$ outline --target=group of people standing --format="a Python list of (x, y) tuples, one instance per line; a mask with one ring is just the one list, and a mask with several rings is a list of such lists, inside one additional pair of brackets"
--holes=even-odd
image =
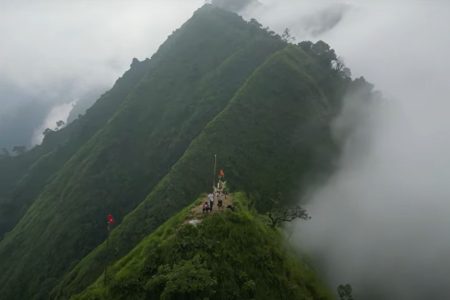
[(217, 183), (218, 184), (213, 186), (213, 192), (208, 194), (207, 200), (203, 205), (203, 210), (202, 208), (203, 213), (205, 213), (212, 212), (214, 208), (214, 203), (217, 203), (217, 206), (219, 210), (223, 209), (223, 204), (227, 196), (226, 181), (224, 181), (224, 171), (220, 170)]

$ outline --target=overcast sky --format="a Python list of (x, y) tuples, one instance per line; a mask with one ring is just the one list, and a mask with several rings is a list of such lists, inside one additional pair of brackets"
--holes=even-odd
[[(260, 13), (262, 21), (280, 29), (289, 26), (296, 35), (302, 38), (323, 39), (333, 46), (356, 75), (363, 75), (384, 93), (387, 101), (375, 107), (348, 142), (337, 173), (329, 181), (318, 188), (311, 188), (311, 202), (307, 207), (313, 217), (311, 221), (299, 223), (292, 240), (315, 257), (332, 286), (342, 283), (351, 283), (356, 291), (356, 299), (398, 299), (403, 300), (436, 299), (450, 299), (448, 280), (450, 276), (450, 163), (450, 98), (450, 61), (447, 56), (450, 51), (450, 2), (444, 1), (273, 1), (270, 11)], [(350, 100), (336, 124), (345, 125), (355, 117), (355, 108)]]
[[(152, 55), (169, 34), (190, 17), (193, 11), (204, 2), (200, 0), (140, 1), (97, 0), (93, 1), (86, 0), (68, 1), (46, 0), (36, 1), (14, 0), (16, 1), (0, 0), (0, 85), (0, 138), (6, 139), (6, 130), (21, 129), (10, 124), (25, 123), (19, 117), (26, 107), (33, 107), (41, 118), (53, 119), (66, 116), (70, 106), (62, 105), (76, 101), (93, 90), (102, 89), (106, 91), (129, 66), (133, 57), (143, 59)], [(38, 128), (43, 127), (44, 119), (39, 122), (35, 121), (32, 125)], [(54, 116), (55, 112), (59, 112), (60, 116)], [(24, 135), (20, 130), (17, 135)]]
[[(256, 17), (262, 23), (280, 32), (288, 26), (297, 39), (322, 39), (331, 44), (356, 76), (363, 75), (385, 94), (387, 101), (374, 109), (371, 118), (366, 118), (347, 145), (337, 173), (319, 188), (311, 189), (312, 204), (307, 207), (314, 219), (299, 224), (292, 240), (321, 260), (321, 269), (331, 284), (352, 283), (361, 299), (369, 299), (363, 291), (379, 291), (374, 299), (449, 299), (450, 293), (447, 282), (450, 277), (450, 158), (450, 122), (448, 117), (450, 109), (450, 59), (450, 1), (405, 1), (260, 0), (264, 5), (243, 14), (247, 17)], [(0, 0), (0, 139), (4, 123), (15, 124), (21, 106), (40, 113), (42, 119), (33, 123), (39, 129), (67, 113), (71, 102), (100, 87), (106, 90), (128, 67), (133, 57), (141, 59), (151, 56), (170, 33), (190, 17), (195, 9), (203, 4), (202, 0), (97, 1), (14, 1)], [(346, 124), (355, 114), (349, 101), (337, 124)]]

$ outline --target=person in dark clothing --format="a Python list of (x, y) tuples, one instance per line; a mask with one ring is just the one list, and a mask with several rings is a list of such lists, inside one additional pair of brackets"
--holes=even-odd
[(210, 209), (208, 203), (208, 201), (206, 201), (203, 205), (203, 210), (202, 208), (203, 213), (208, 213)]

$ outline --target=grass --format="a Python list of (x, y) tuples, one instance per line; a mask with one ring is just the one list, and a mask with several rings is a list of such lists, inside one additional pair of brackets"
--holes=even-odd
[(135, 247), (128, 255), (118, 261), (110, 270), (107, 284), (102, 276), (84, 292), (72, 298), (81, 300), (106, 299), (331, 299), (329, 293), (315, 277), (313, 271), (303, 262), (299, 261), (285, 244), (282, 236), (279, 232), (268, 227), (265, 218), (249, 208), (249, 202), (243, 193), (233, 194), (236, 210), (207, 216), (203, 220), (201, 224), (195, 226), (185, 223), (193, 206), (197, 206), (203, 197), (167, 221)]
[[(283, 193), (283, 205), (295, 200), (306, 186), (330, 172), (337, 150), (337, 146), (331, 137), (330, 124), (334, 113), (326, 93), (320, 89), (315, 80), (315, 76), (308, 69), (307, 64), (314, 62), (314, 58), (308, 55), (298, 47), (290, 46), (275, 53), (256, 69), (236, 93), (227, 106), (207, 124), (200, 134), (194, 139), (180, 159), (175, 163), (167, 174), (152, 190), (136, 209), (131, 212), (111, 234), (110, 241), (114, 246), (117, 258), (124, 256), (145, 237), (203, 192), (209, 188), (214, 153), (218, 154), (219, 160), (218, 169), (224, 169), (232, 190), (245, 191), (256, 208), (262, 212), (270, 208), (271, 198), (278, 193)], [(106, 263), (117, 259), (107, 259), (107, 249), (104, 243), (80, 261), (77, 265), (59, 284), (57, 294), (69, 296), (82, 290), (100, 275)]]
[[(184, 25), (173, 33), (152, 58), (137, 64), (80, 119), (62, 131), (49, 135), (42, 145), (22, 157), (0, 161), (0, 180), (0, 202), (17, 205), (0, 231), (15, 227), (0, 241), (0, 294), (6, 299), (65, 299), (82, 291), (99, 277), (106, 266), (124, 257), (145, 238), (210, 187), (213, 154), (219, 154), (219, 167), (224, 169), (232, 190), (245, 192), (259, 213), (269, 209), (273, 195), (283, 194), (283, 205), (296, 200), (310, 183), (328, 175), (338, 148), (331, 136), (330, 125), (339, 107), (338, 103), (351, 80), (342, 77), (324, 60), (331, 52), (322, 43), (319, 54), (312, 48), (290, 45), (263, 29), (255, 21), (247, 22), (235, 14), (205, 5)], [(198, 269), (204, 277), (214, 265), (200, 257), (194, 260), (180, 259), (177, 265), (170, 264), (159, 270), (158, 281), (149, 282), (148, 287), (154, 291), (166, 280), (176, 280), (174, 270), (187, 274)], [(255, 282), (245, 279), (248, 274), (229, 282), (235, 291), (251, 290)], [(112, 212), (119, 224), (111, 233), (109, 240), (110, 248), (106, 246), (105, 216)], [(224, 225), (234, 220), (231, 214), (225, 223), (224, 215), (212, 218), (219, 228), (231, 229)], [(217, 277), (206, 285), (218, 287), (224, 280)], [(267, 286), (278, 291), (279, 280), (273, 279)], [(246, 218), (243, 214), (237, 219), (245, 223)], [(233, 230), (224, 234), (237, 234)]]

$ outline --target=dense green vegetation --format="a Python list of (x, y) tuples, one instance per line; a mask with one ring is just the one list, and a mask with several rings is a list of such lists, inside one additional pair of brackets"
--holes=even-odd
[[(80, 118), (62, 130), (48, 134), (42, 145), (20, 156), (0, 160), (0, 196), (0, 213), (9, 215), (1, 225), (0, 233), (10, 230), (0, 242), (0, 295), (6, 299), (66, 299), (83, 291), (100, 277), (105, 267), (130, 253), (144, 239), (154, 239), (156, 229), (210, 188), (213, 154), (219, 154), (219, 168), (224, 168), (232, 190), (245, 192), (252, 206), (262, 213), (272, 207), (272, 197), (282, 195), (280, 205), (288, 205), (300, 196), (306, 187), (330, 173), (339, 148), (331, 134), (331, 122), (338, 113), (345, 94), (356, 87), (364, 94), (371, 94), (371, 87), (362, 79), (351, 81), (346, 70), (336, 67), (336, 54), (323, 42), (291, 45), (277, 35), (264, 29), (254, 20), (247, 22), (237, 15), (206, 4), (186, 23), (172, 34), (153, 57), (142, 62), (134, 60), (129, 71)], [(177, 262), (161, 269), (158, 282), (149, 283), (153, 293), (165, 293), (158, 288), (179, 269), (190, 274), (194, 268), (203, 279), (214, 265), (203, 256), (179, 257)], [(245, 220), (246, 215), (229, 214), (206, 221), (226, 232), (233, 229), (224, 225), (235, 218)], [(112, 212), (119, 224), (111, 233), (107, 247), (105, 216)], [(304, 277), (292, 273), (279, 280), (293, 280), (305, 296)], [(221, 276), (206, 284), (224, 297)], [(237, 298), (244, 293), (237, 277), (232, 286)], [(269, 231), (260, 231), (263, 240), (273, 238), (275, 244), (281, 240)], [(273, 295), (279, 288), (266, 282), (266, 294)], [(252, 215), (249, 228), (262, 230)], [(259, 284), (254, 274), (244, 270), (249, 278)], [(186, 232), (203, 240), (199, 232)], [(136, 261), (136, 272), (141, 272), (142, 265)], [(123, 280), (130, 284), (134, 280), (124, 275)], [(167, 257), (156, 257), (167, 265)], [(277, 266), (280, 273), (285, 262)]]
[(112, 89), (100, 97), (96, 104), (88, 110), (86, 114), (58, 132), (52, 132), (47, 135), (42, 145), (36, 147), (22, 155), (0, 159), (0, 240), (3, 234), (13, 228), (26, 211), (33, 200), (40, 194), (47, 183), (51, 182), (54, 176), (80, 147), (90, 139), (97, 131), (101, 129), (134, 87), (142, 78), (149, 68), (149, 60), (141, 62), (134, 61), (130, 70), (125, 73), (122, 78), (119, 78)]
[[(249, 203), (243, 194), (235, 194), (234, 199), (235, 212), (230, 210), (203, 218), (201, 223), (195, 226), (186, 223), (190, 218), (190, 207), (177, 214), (147, 237), (127, 255), (108, 270), (106, 285), (104, 274), (88, 289), (72, 299), (98, 300), (105, 299), (235, 299), (331, 299), (308, 266), (298, 261), (284, 244), (282, 234), (268, 227), (264, 218), (248, 209)], [(202, 199), (195, 203), (200, 204)]]
[[(18, 224), (4, 239), (0, 245), (0, 264), (3, 270), (0, 279), (4, 284), (1, 289), (1, 293), (13, 299), (13, 295), (18, 298), (44, 297), (57, 281), (59, 277), (105, 238), (103, 219), (108, 212), (112, 212), (119, 221), (145, 197), (181, 156), (192, 140), (215, 115), (220, 112), (253, 70), (273, 52), (283, 47), (284, 43), (256, 26), (250, 26), (238, 16), (212, 7), (206, 7), (170, 37), (150, 61), (141, 63), (149, 66), (135, 86), (121, 89), (120, 104), (104, 107), (99, 107), (98, 112), (113, 112), (99, 130), (85, 141), (77, 139), (77, 134), (84, 135), (86, 130), (75, 132), (75, 139), (70, 132), (77, 124), (66, 129), (64, 134), (49, 134), (43, 147), (55, 144), (68, 144), (49, 153), (50, 157), (34, 168), (38, 180), (30, 180), (33, 184), (40, 182), (35, 189), (25, 191), (29, 194), (39, 195)], [(101, 116), (89, 115), (85, 114), (94, 125)], [(59, 160), (57, 154), (63, 154)]]
[[(286, 204), (301, 192), (302, 188), (316, 179), (329, 173), (337, 148), (330, 136), (330, 122), (336, 112), (337, 104), (329, 101), (325, 94), (315, 83), (308, 70), (313, 67), (322, 68), (315, 63), (315, 58), (306, 54), (300, 47), (290, 46), (275, 54), (256, 70), (221, 113), (205, 127), (202, 133), (192, 143), (181, 159), (174, 165), (168, 174), (139, 206), (123, 220), (122, 224), (112, 233), (110, 240), (119, 258), (124, 255), (143, 238), (163, 222), (186, 205), (209, 187), (213, 153), (217, 153), (220, 159), (219, 167), (226, 170), (227, 177), (235, 190), (245, 190), (260, 211), (269, 210), (273, 193), (282, 192)], [(107, 249), (104, 243), (85, 258), (62, 281), (57, 295), (68, 295), (81, 290), (90, 282), (101, 273), (107, 260)], [(348, 79), (340, 77), (343, 86), (350, 83)], [(329, 73), (334, 72), (336, 77), (342, 76), (328, 68)]]

